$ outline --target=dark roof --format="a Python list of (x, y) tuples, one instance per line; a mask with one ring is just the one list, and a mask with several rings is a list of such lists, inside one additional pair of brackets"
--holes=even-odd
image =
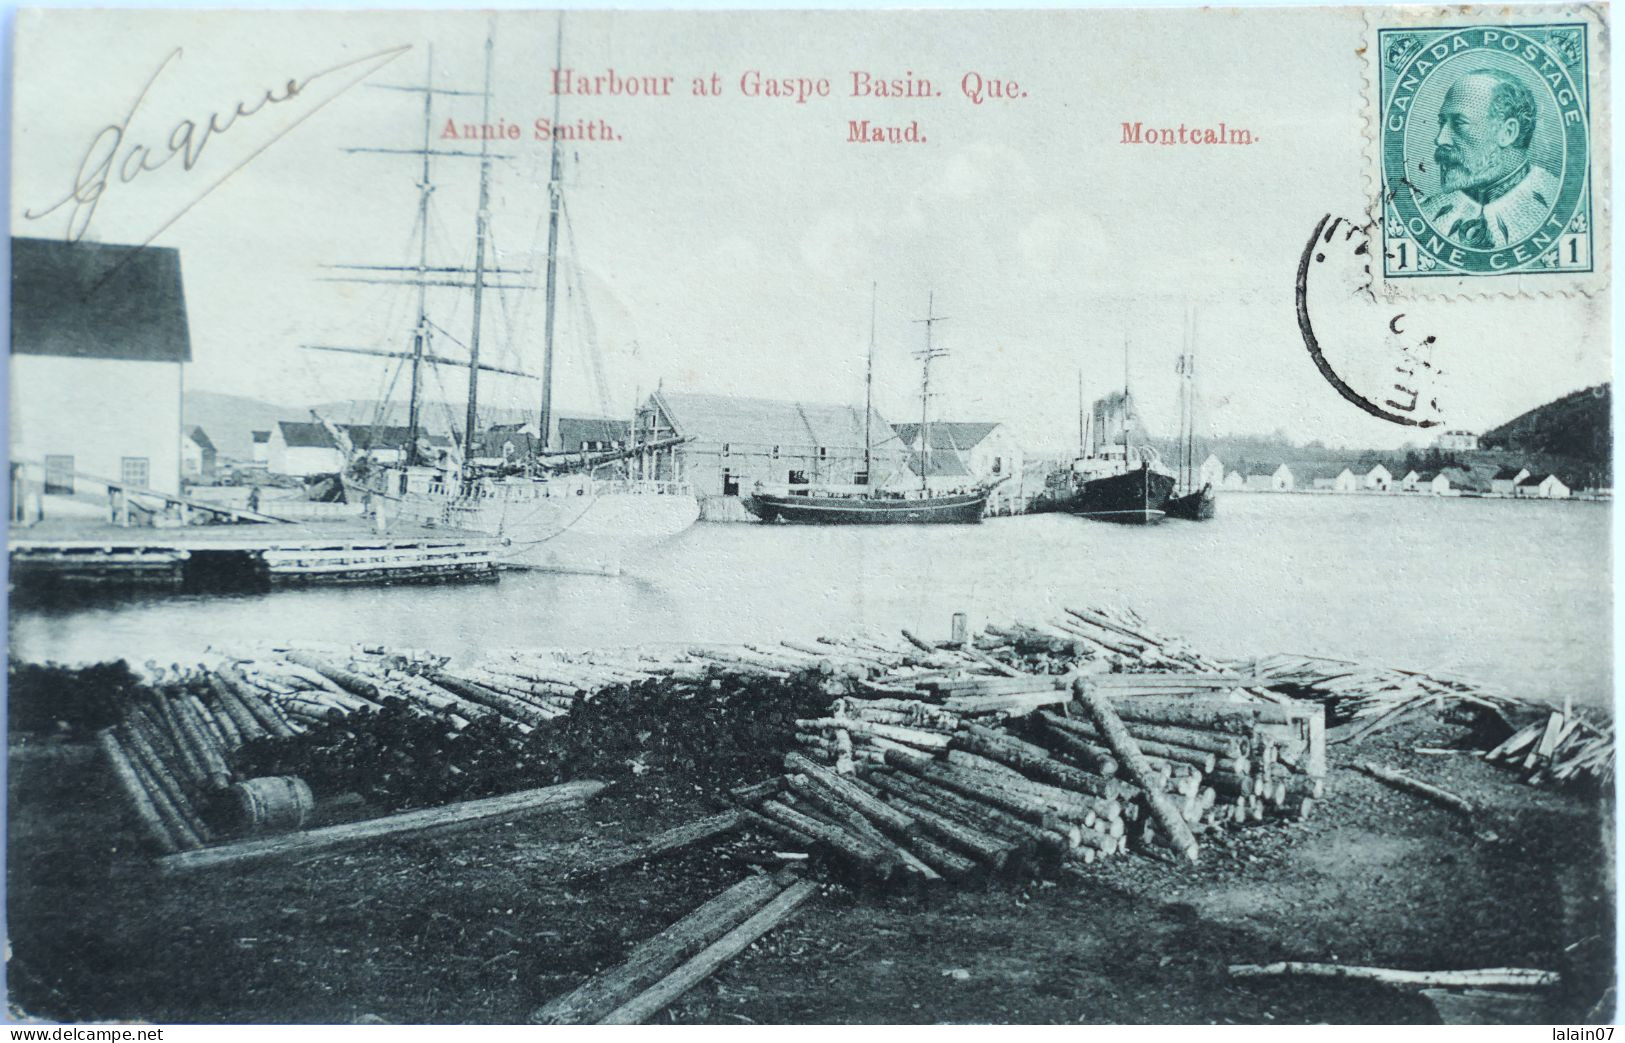
[(1479, 478), (1470, 470), (1459, 467), (1447, 467), (1437, 473), (1443, 476), (1455, 487), (1474, 489), (1480, 488), (1482, 484)]
[(216, 448), (201, 427), (194, 425), (188, 431), (188, 437), (201, 448), (212, 450)]
[[(981, 443), (999, 424), (995, 422), (951, 422), (943, 421), (929, 424), (931, 449), (968, 451)], [(916, 423), (899, 423), (892, 426), (905, 445), (914, 445), (918, 437), (920, 425)]]
[[(408, 427), (400, 426), (350, 424), (341, 426), (357, 449), (389, 449), (403, 447), (408, 439)], [(322, 423), (279, 420), (278, 425), (282, 433), (284, 441), (290, 448), (338, 448)], [(449, 445), (450, 441), (444, 434), (422, 433), (421, 438), (432, 445)]]
[(630, 437), (630, 422), (599, 418), (582, 418), (560, 417), (557, 422), (559, 449), (575, 451), (579, 449), (583, 442), (593, 443), (627, 442)]
[(1521, 468), (1503, 467), (1494, 474), (1493, 480), (1515, 480), (1523, 469)]
[(179, 254), (174, 248), (120, 246), (49, 239), (12, 238), (11, 351), (16, 354), (137, 361), (184, 362), (192, 360)]
[(253, 443), (266, 443), (269, 441), (271, 432), (267, 431), (256, 430), (251, 432)]
[(278, 421), (278, 427), (285, 443), (290, 448), (336, 448), (335, 443), (325, 428), (320, 423), (293, 421)]
[(1549, 477), (1554, 477), (1549, 473), (1532, 473), (1523, 480), (1517, 483), (1519, 485), (1525, 485), (1538, 486), (1542, 483)]
[[(770, 446), (818, 446), (840, 449), (862, 449), (865, 438), (864, 416), (856, 407), (789, 400), (777, 400), (661, 390), (653, 395), (680, 435), (699, 442)], [(895, 433), (876, 410), (869, 415), (876, 451), (896, 451)]]
[[(930, 477), (970, 477), (970, 473), (960, 458), (954, 453), (934, 452), (927, 457)], [(909, 469), (916, 475), (920, 475), (922, 468), (919, 452), (910, 450), (909, 455)]]

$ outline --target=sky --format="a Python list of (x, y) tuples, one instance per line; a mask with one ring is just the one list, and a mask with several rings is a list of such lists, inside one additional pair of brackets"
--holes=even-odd
[[(1152, 431), (1175, 429), (1180, 352), (1195, 352), (1203, 433), (1282, 433), (1299, 440), (1386, 448), (1431, 437), (1366, 415), (1340, 397), (1311, 361), (1298, 326), (1293, 286), (1303, 246), (1324, 214), (1356, 215), (1368, 205), (1362, 14), (1357, 8), (1055, 12), (569, 13), (561, 64), (587, 76), (671, 76), (670, 97), (558, 97), (562, 119), (607, 122), (618, 140), (565, 143), (556, 398), (560, 411), (626, 415), (652, 387), (860, 403), (874, 301), (876, 406), (895, 421), (916, 418), (926, 307), (936, 313), (933, 416), (1006, 422), (1035, 449), (1075, 440), (1079, 375), (1090, 399), (1129, 382)], [(71, 11), (24, 12), (16, 48), (13, 234), (173, 246), (181, 251), (195, 355), (187, 385), (290, 405), (404, 394), (404, 381), (381, 361), (306, 350), (311, 343), (403, 350), (417, 303), (412, 289), (337, 281), (337, 264), (399, 265), (415, 260), (416, 158), (345, 150), (418, 147), (423, 131), (422, 97), (381, 84), (481, 88), (486, 34), (493, 40), (492, 118), (517, 126), (520, 139), (492, 143), (492, 259), (529, 288), (487, 294), (481, 355), (499, 365), (540, 370), (549, 150), (533, 123), (552, 116), (557, 23), (552, 14)], [(1405, 303), (1405, 337), (1432, 334), (1442, 426), (1480, 430), (1610, 374), (1610, 315), (1607, 297), (1495, 296)], [(1346, 270), (1316, 286), (1311, 300), (1328, 356), (1375, 388), (1400, 346), (1388, 329), (1397, 308), (1374, 306), (1349, 290)], [(157, 164), (181, 121), (224, 123), (235, 106), (327, 69), (294, 98), (263, 107), (156, 169), (110, 178), (91, 211), (64, 204), (91, 144), (126, 119), (115, 162)], [(429, 264), (463, 266), (474, 257), (478, 162), (450, 157), (435, 159)], [(1122, 125), (1246, 128), (1250, 146), (1125, 145)], [(442, 353), (462, 358), (472, 325), (467, 293), (434, 289), (428, 298)], [(436, 149), (475, 149), (442, 136), (445, 124), (480, 120), (479, 98), (437, 98), (432, 115)], [(535, 408), (536, 382), (485, 375), (481, 396), (496, 406)], [(854, 75), (933, 84), (930, 97), (853, 97)], [(851, 119), (918, 130), (925, 142), (852, 144)], [(465, 391), (459, 371), (437, 372), (425, 395), (458, 402)], [(1013, 88), (975, 104), (961, 89), (967, 75)], [(747, 96), (750, 75), (790, 86), (791, 97)], [(829, 95), (797, 100), (795, 81), (824, 79)], [(693, 82), (716, 74), (721, 96), (695, 97)]]

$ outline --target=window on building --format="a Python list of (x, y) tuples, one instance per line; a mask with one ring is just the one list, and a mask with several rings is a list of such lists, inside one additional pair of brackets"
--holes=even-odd
[(739, 496), (739, 477), (727, 469), (723, 469), (722, 476), (723, 496)]
[(74, 457), (70, 455), (46, 455), (45, 460), (44, 493), (49, 494), (70, 495), (74, 494)]
[(121, 478), (125, 484), (142, 487), (149, 487), (150, 475), (149, 459), (142, 457), (123, 457), (121, 464)]
[(789, 470), (787, 479), (789, 484), (794, 485), (809, 485), (805, 470)]
[(731, 443), (723, 443), (721, 449), (721, 455), (724, 457), (728, 457), (731, 452)]
[(780, 455), (780, 447), (777, 445), (773, 445), (771, 451), (771, 458), (777, 460)]
[(992, 474), (998, 474), (1002, 473), (1002, 457), (995, 457), (992, 466)]
[(869, 474), (865, 471), (857, 471), (854, 476), (854, 485), (867, 486), (869, 483)]
[(827, 447), (821, 446), (818, 449), (818, 456), (820, 460), (827, 459), (828, 451)]

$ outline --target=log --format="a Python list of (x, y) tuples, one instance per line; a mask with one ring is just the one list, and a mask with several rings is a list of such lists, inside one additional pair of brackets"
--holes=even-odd
[(982, 772), (998, 777), (1025, 781), (1026, 777), (1012, 767), (998, 761), (959, 749), (950, 749), (945, 756), (948, 764)]
[(1005, 845), (1010, 849), (1004, 856), (1006, 861), (1010, 854), (1025, 854), (1039, 842), (1038, 834), (1026, 832), (1030, 826), (989, 806), (946, 790), (933, 789), (915, 777), (899, 773), (874, 773), (871, 777), (872, 782), (907, 811), (918, 809), (929, 812), (932, 817), (958, 829), (973, 839), (971, 843), (983, 850)]
[(1388, 728), (1413, 711), (1420, 709), (1435, 698), (1435, 694), (1431, 692), (1424, 692), (1414, 697), (1403, 701), (1384, 712), (1328, 741), (1328, 743), (1351, 743), (1376, 732)]
[(850, 806), (885, 829), (900, 837), (910, 837), (914, 831), (914, 822), (900, 812), (867, 793), (847, 779), (797, 753), (791, 752), (783, 758), (787, 770), (805, 775), (812, 784), (830, 793), (832, 797)]
[(856, 862), (883, 881), (891, 877), (899, 862), (891, 854), (876, 847), (863, 838), (855, 836), (845, 830), (791, 808), (777, 800), (767, 799), (757, 805), (760, 813), (774, 819), (815, 840), (833, 848)]
[(231, 719), (244, 740), (249, 741), (264, 737), (268, 733), (249, 712), (236, 695), (217, 675), (211, 673), (206, 675), (209, 684), (222, 708)]
[(736, 787), (729, 791), (730, 799), (739, 804), (748, 805), (774, 795), (783, 789), (783, 780), (781, 776), (775, 776), (760, 782)]
[(207, 731), (207, 725), (198, 717), (186, 696), (169, 701), (169, 708), (181, 730), (182, 739), (190, 745), (204, 767), (206, 780), (213, 788), (222, 789), (231, 786), (232, 776), (221, 751)]
[(606, 787), (604, 782), (580, 780), (557, 785), (337, 825), (165, 856), (158, 864), (162, 872), (171, 873), (299, 856), (349, 846), (381, 837), (408, 834), (434, 828), (464, 826), (499, 817), (519, 815), (579, 805)]
[(1362, 772), (1393, 787), (1425, 798), (1466, 816), (1475, 816), (1479, 811), (1471, 802), (1449, 791), (1414, 778), (1399, 771), (1369, 762), (1365, 762), (1355, 766)]
[(379, 687), (374, 683), (361, 675), (337, 666), (313, 654), (296, 650), (290, 650), (284, 654), (287, 660), (312, 670), (348, 691), (352, 691), (374, 702), (381, 702), (382, 696)]
[(1524, 968), (1491, 968), (1468, 970), (1418, 971), (1322, 963), (1287, 961), (1264, 965), (1250, 964), (1229, 965), (1228, 972), (1233, 977), (1297, 976), (1369, 981), (1392, 985), (1467, 988), (1541, 988), (1557, 985), (1561, 979), (1558, 972)]
[(128, 756), (121, 747), (111, 728), (107, 728), (98, 733), (98, 740), (115, 774), (124, 788), (148, 833), (161, 849), (168, 854), (180, 850), (180, 846), (154, 805), (148, 790), (139, 777)]
[(211, 838), (211, 833), (192, 808), (186, 785), (172, 772), (152, 741), (157, 731), (142, 714), (137, 713), (124, 723), (120, 737), (127, 751), (132, 754), (131, 761), (151, 794), (158, 809), (184, 847), (201, 846)]
[(781, 891), (750, 917), (709, 945), (658, 982), (605, 1017), (601, 1024), (640, 1024), (657, 1013), (771, 930), (792, 916), (818, 889), (813, 882), (804, 880), (793, 883)]
[(516, 697), (504, 694), (482, 685), (441, 672), (430, 675), (430, 680), (447, 691), (468, 701), (522, 723), (534, 726), (548, 719), (547, 715), (535, 706)]
[(1250, 737), (1259, 721), (1259, 709), (1252, 704), (1193, 698), (1170, 700), (1153, 697), (1122, 697), (1111, 700), (1114, 709), (1124, 721), (1181, 727), (1243, 737)]
[(198, 816), (184, 796), (171, 796), (152, 768), (131, 742), (125, 748), (130, 755), (130, 763), (141, 783), (146, 789), (155, 807), (182, 850), (200, 848), (212, 839), (212, 833)]
[(576, 879), (661, 855), (738, 828), (745, 820), (744, 813), (737, 809), (730, 809), (664, 831), (646, 840), (593, 860), (589, 864), (572, 869), (568, 875), (569, 879)]
[(810, 847), (818, 843), (816, 838), (752, 808), (744, 808), (743, 812), (750, 823), (802, 846)]
[[(1213, 771), (1218, 761), (1217, 755), (1211, 751), (1181, 746), (1143, 737), (1139, 728), (1130, 726), (1129, 731), (1135, 738), (1142, 753), (1151, 758), (1189, 764), (1204, 772)], [(1074, 730), (1098, 743), (1103, 742), (1104, 738), (1097, 727), (1086, 721), (1072, 720)]]
[(923, 833), (995, 869), (1002, 868), (1016, 848), (1015, 844), (981, 832), (968, 825), (963, 825), (929, 807), (897, 792), (891, 792), (887, 798), (913, 819)]
[(951, 850), (947, 847), (924, 835), (918, 835), (911, 839), (910, 843), (918, 858), (941, 876), (956, 880), (965, 878), (975, 873), (977, 866), (975, 861)]
[[(805, 811), (812, 818), (812, 809), (816, 809), (835, 826), (845, 829), (865, 843), (888, 856), (907, 870), (928, 881), (941, 880), (941, 875), (905, 847), (891, 840), (860, 812), (802, 774), (787, 775), (787, 783), (794, 792), (812, 807)], [(888, 807), (895, 814), (902, 814)]]
[(952, 816), (990, 835), (1016, 843), (1023, 854), (1037, 847), (1053, 852), (1064, 852), (1068, 846), (1066, 838), (1058, 832), (1041, 827), (982, 801), (912, 776), (899, 774), (885, 777), (900, 786), (911, 800)]
[(1173, 842), (1174, 848), (1190, 861), (1198, 859), (1200, 849), (1185, 820), (1163, 792), (1155, 786), (1155, 777), (1134, 739), (1117, 714), (1110, 700), (1095, 691), (1089, 679), (1080, 677), (1074, 684), (1074, 692), (1080, 704), (1086, 708), (1116, 757), (1127, 769), (1131, 778), (1145, 790), (1145, 798), (1159, 827)]
[(576, 1024), (595, 1023), (676, 969), (688, 954), (713, 942), (757, 912), (782, 891), (783, 883), (770, 876), (750, 876), (717, 895), (658, 934), (635, 947), (623, 963), (536, 1008), (528, 1017), (531, 1024)]

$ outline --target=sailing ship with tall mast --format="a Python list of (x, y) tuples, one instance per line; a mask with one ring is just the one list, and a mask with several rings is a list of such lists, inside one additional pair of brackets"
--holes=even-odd
[[(491, 152), (489, 138), (482, 136), (478, 152), (433, 145), (436, 97), (481, 97), (485, 125), (491, 121), (493, 40), (485, 41), (485, 83), (482, 91), (457, 90), (436, 85), (431, 49), (424, 84), (389, 87), (424, 95), (422, 148), (357, 148), (348, 151), (421, 156), (415, 265), (347, 265), (342, 268), (398, 273), (389, 279), (369, 277), (359, 280), (416, 287), (417, 318), (408, 352), (313, 345), (321, 349), (387, 357), (410, 363), (408, 423), (398, 466), (376, 467), (366, 453), (353, 459), (344, 476), (351, 491), (388, 506), (391, 514), (415, 523), (442, 525), (503, 537), (510, 545), (509, 564), (567, 566), (587, 557), (597, 566), (637, 546), (683, 532), (699, 518), (699, 503), (686, 483), (599, 477), (602, 470), (672, 444), (627, 444), (607, 452), (573, 452), (555, 444), (554, 383), (560, 217), (563, 208), (561, 151), (557, 137), (551, 140), (542, 371), (539, 376), (481, 360), (485, 290), (531, 290), (530, 286), (488, 280), (530, 273), (491, 264)], [(435, 159), (478, 158), (479, 178), (473, 266), (434, 266), (429, 263), (428, 233)], [(517, 462), (490, 462), (490, 451), (482, 458), (479, 378), (482, 372), (541, 382), (541, 394), (535, 434), (525, 458)], [(467, 367), (467, 398), (461, 444), (446, 452), (433, 449), (423, 435), (422, 390), (427, 366)], [(451, 338), (430, 316), (427, 291), (432, 286), (469, 290), (473, 315), (465, 361), (439, 354), (432, 342), (437, 334)], [(562, 15), (557, 43), (558, 59), (562, 60)], [(560, 102), (555, 96), (555, 126)]]
[(922, 364), (920, 448), (914, 458), (920, 480), (919, 490), (875, 489), (872, 421), (873, 369), (875, 347), (876, 301), (872, 288), (870, 340), (865, 383), (865, 442), (863, 482), (844, 489), (828, 488), (773, 494), (758, 487), (745, 501), (745, 507), (762, 521), (807, 524), (965, 524), (981, 522), (992, 488), (981, 484), (969, 490), (940, 493), (931, 492), (932, 459), (929, 414), (931, 361), (947, 356), (947, 350), (932, 341), (933, 326), (945, 318), (934, 314), (934, 295), (929, 299), (927, 317), (915, 321), (925, 326), (925, 346), (915, 354)]
[(1166, 517), (1195, 521), (1212, 519), (1216, 513), (1216, 492), (1211, 483), (1203, 483), (1199, 488), (1195, 451), (1195, 417), (1196, 405), (1194, 339), (1195, 328), (1193, 312), (1186, 310), (1184, 347), (1177, 368), (1180, 379), (1181, 416), (1178, 447), (1179, 461), (1177, 484), (1163, 507)]

